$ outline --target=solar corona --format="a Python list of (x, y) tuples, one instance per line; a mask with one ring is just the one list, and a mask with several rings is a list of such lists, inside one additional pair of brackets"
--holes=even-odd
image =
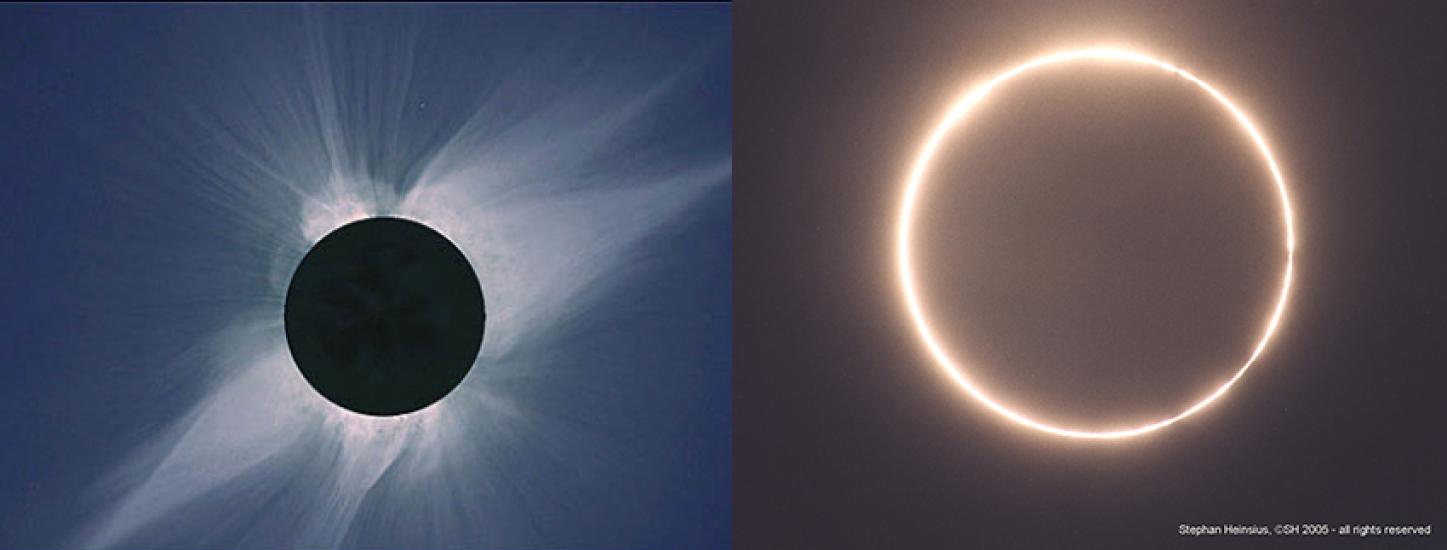
[[(898, 274), (905, 305), (920, 340), (938, 367), (968, 395), (994, 412), (1017, 424), (1061, 437), (1103, 440), (1127, 438), (1153, 432), (1182, 420), (1204, 409), (1225, 395), (1258, 360), (1276, 331), (1286, 309), (1292, 286), (1294, 257), (1296, 242), (1292, 209), (1286, 182), (1267, 142), (1248, 115), (1215, 87), (1187, 71), (1144, 53), (1114, 48), (1093, 48), (1057, 52), (1032, 59), (1000, 73), (972, 89), (950, 107), (945, 116), (929, 133), (908, 174), (899, 213), (896, 245)], [(1030, 72), (1079, 63), (1126, 64), (1160, 71), (1188, 81), (1228, 112), (1255, 146), (1266, 166), (1279, 198), (1281, 222), (1284, 227), (1284, 265), (1277, 298), (1250, 353), (1230, 378), (1190, 405), (1169, 416), (1145, 419), (1132, 425), (1100, 430), (1036, 421), (1029, 413), (991, 396), (988, 390), (970, 379), (967, 367), (953, 359), (938, 339), (917, 291), (911, 253), (913, 215), (925, 186), (932, 159), (948, 134), (968, 127), (968, 117), (992, 93), (1007, 81)]]

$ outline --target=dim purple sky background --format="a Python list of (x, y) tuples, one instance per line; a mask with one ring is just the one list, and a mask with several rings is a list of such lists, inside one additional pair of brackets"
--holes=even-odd
[[(1447, 107), (1447, 41), (1426, 4), (1183, 2), (878, 2), (864, 3), (760, 2), (741, 5), (736, 14), (736, 205), (735, 538), (740, 548), (1172, 547), (1242, 545), (1240, 539), (1182, 541), (1179, 524), (1444, 524), (1443, 305)], [(1298, 219), (1297, 285), (1285, 323), (1256, 367), (1221, 402), (1174, 426), (1141, 439), (1082, 444), (1023, 429), (986, 410), (941, 376), (907, 320), (895, 275), (893, 237), (903, 179), (926, 133), (967, 86), (1030, 57), (1066, 47), (1103, 44), (1132, 46), (1173, 62), (1221, 88), (1252, 116), (1273, 146), (1292, 187)], [(941, 164), (921, 234), (972, 236), (928, 245), (931, 305), (971, 331), (949, 331), (946, 340), (981, 356), (1019, 360), (981, 374), (1063, 418), (1084, 418), (1086, 412), (1132, 417), (1206, 391), (1195, 384), (1221, 374), (1214, 353), (1235, 357), (1248, 350), (1238, 325), (1267, 308), (1279, 271), (1279, 231), (1262, 174), (1201, 97), (1172, 88), (1169, 79), (1083, 76), (1009, 96), (1014, 106), (983, 126), (998, 133), (960, 133), (945, 149), (958, 168)], [(1270, 540), (1281, 549), (1312, 540)]]

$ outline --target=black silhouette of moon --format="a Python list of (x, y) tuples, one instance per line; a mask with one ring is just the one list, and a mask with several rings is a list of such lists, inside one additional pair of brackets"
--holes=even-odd
[(443, 235), (420, 223), (393, 217), (374, 217), (346, 224), (320, 239), (301, 260), (290, 282), (285, 300), (284, 323), (290, 353), (305, 379), (327, 400), (351, 411), (372, 416), (392, 416), (413, 412), (431, 406), (456, 388), (467, 375), (481, 347), (486, 315), (481, 285), (465, 255)]

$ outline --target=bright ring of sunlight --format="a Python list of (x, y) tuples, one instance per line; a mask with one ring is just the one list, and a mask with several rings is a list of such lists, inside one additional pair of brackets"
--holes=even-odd
[[(1104, 439), (1126, 438), (1151, 432), (1179, 421), (1203, 409), (1223, 396), (1250, 368), (1262, 353), (1277, 328), (1287, 304), (1292, 284), (1295, 237), (1292, 210), (1285, 181), (1268, 145), (1249, 117), (1222, 93), (1205, 81), (1171, 64), (1141, 53), (1115, 49), (1103, 48), (1059, 52), (1034, 59), (1003, 72), (975, 88), (954, 104), (944, 118), (930, 133), (909, 174), (903, 198), (897, 232), (897, 262), (905, 303), (922, 341), (941, 369), (972, 397), (1013, 422), (1055, 435), (1073, 438)], [(993, 398), (966, 376), (964, 368), (951, 358), (937, 339), (927, 319), (916, 290), (910, 255), (912, 215), (932, 158), (946, 135), (963, 121), (969, 112), (1000, 84), (1032, 70), (1061, 65), (1078, 61), (1085, 61), (1134, 64), (1157, 69), (1189, 81), (1205, 92), (1230, 113), (1254, 143), (1265, 161), (1278, 192), (1285, 231), (1285, 264), (1279, 296), (1260, 336), (1249, 356), (1231, 378), (1198, 401), (1172, 416), (1146, 421), (1137, 425), (1107, 430), (1086, 430), (1043, 423)]]

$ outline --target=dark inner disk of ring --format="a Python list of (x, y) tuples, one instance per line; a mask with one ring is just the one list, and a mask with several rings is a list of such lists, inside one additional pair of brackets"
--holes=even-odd
[(957, 364), (986, 393), (1035, 420), (1082, 429), (1120, 428), (1173, 415), (1208, 395), (1240, 368), (1261, 336), (1280, 289), (1285, 253), (1279, 200), (1264, 158), (1229, 113), (1194, 84), (1159, 70), (1121, 64), (1080, 62), (1028, 72), (998, 87), (951, 132), (934, 159), (918, 204), (914, 240), (915, 272), (927, 319)]
[(359, 413), (377, 416), (399, 415), (425, 408), (449, 394), (467, 375), (481, 347), (486, 312), (480, 283), (465, 256), (447, 238), (422, 224), (397, 218), (379, 217), (353, 222), (333, 231), (315, 244), (298, 265), (287, 291), (284, 316), (287, 341), (293, 358), (307, 382), (334, 404)]

